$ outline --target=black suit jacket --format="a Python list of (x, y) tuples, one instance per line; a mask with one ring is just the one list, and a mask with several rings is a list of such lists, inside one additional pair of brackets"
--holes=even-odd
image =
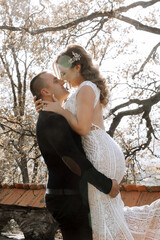
[(51, 112), (41, 111), (38, 118), (36, 130), (37, 138), (40, 150), (48, 169), (48, 180), (47, 187), (53, 189), (73, 189), (80, 190), (83, 195), (87, 195), (87, 181), (93, 185), (98, 189), (106, 194), (109, 193), (112, 187), (112, 179), (108, 178), (96, 170), (90, 162), (86, 157), (82, 147), (81, 141), (81, 137), (71, 129), (68, 123), (64, 117), (58, 114)]

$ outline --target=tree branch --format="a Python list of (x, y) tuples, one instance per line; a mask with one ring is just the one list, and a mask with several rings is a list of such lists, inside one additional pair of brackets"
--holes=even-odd
[(114, 17), (118, 19), (121, 21), (128, 23), (132, 25), (138, 30), (140, 30), (156, 34), (158, 34), (159, 36), (160, 32), (160, 28), (151, 27), (143, 24), (138, 21), (122, 15), (119, 15)]
[(21, 76), (19, 66), (19, 62), (17, 60), (17, 56), (15, 52), (14, 46), (12, 44), (11, 49), (15, 65), (17, 77), (18, 83), (18, 101), (20, 110), (20, 114), (21, 116), (23, 115), (23, 111), (22, 108), (23, 110), (22, 101), (22, 89)]
[(19, 31), (23, 31), (27, 32), (32, 35), (34, 35), (46, 32), (55, 32), (65, 30), (69, 28), (76, 27), (78, 24), (83, 23), (87, 21), (92, 21), (93, 19), (100, 18), (104, 18), (104, 21), (108, 21), (108, 18), (115, 18), (128, 23), (134, 26), (137, 30), (141, 30), (157, 34), (160, 34), (160, 29), (152, 27), (142, 24), (139, 22), (133, 19), (131, 19), (122, 15), (120, 15), (120, 13), (125, 12), (133, 8), (140, 6), (144, 8), (146, 8), (159, 2), (159, 0), (154, 0), (147, 2), (143, 1), (139, 1), (129, 5), (125, 7), (121, 7), (113, 11), (113, 10), (106, 12), (107, 11), (102, 12), (98, 11), (91, 14), (77, 19), (66, 24), (54, 27), (47, 27), (35, 30), (33, 30), (24, 26), (18, 27), (3, 25), (0, 26), (1, 31), (2, 30)]
[(3, 64), (4, 68), (6, 71), (11, 84), (12, 91), (14, 102), (14, 109), (16, 109), (17, 105), (17, 100), (15, 86), (13, 78), (11, 73), (10, 72), (9, 65), (7, 61), (6, 63), (3, 56), (0, 52), (0, 57)]
[(118, 105), (114, 108), (110, 110), (110, 113), (113, 114), (115, 114), (113, 113), (120, 109), (128, 106), (135, 103), (135, 104), (142, 105), (146, 105), (146, 107), (149, 103), (149, 106), (151, 102), (152, 104), (153, 105), (159, 102), (160, 100), (160, 92), (157, 92), (156, 94), (147, 99), (142, 100), (138, 99), (131, 99), (125, 103)]
[(159, 0), (152, 0), (147, 2), (145, 1), (140, 1), (136, 2), (124, 7), (121, 7), (117, 10), (115, 10), (119, 13), (122, 12), (120, 13), (125, 12), (126, 12), (131, 9), (137, 7), (142, 6), (140, 7), (146, 8), (155, 4), (159, 2)]
[(136, 152), (142, 150), (143, 150), (148, 147), (152, 139), (152, 133), (155, 137), (154, 133), (154, 129), (153, 129), (149, 115), (151, 108), (146, 107), (144, 113), (142, 117), (143, 118), (146, 120), (147, 138), (146, 142), (141, 144), (142, 145), (137, 146), (133, 148), (129, 148), (129, 151), (128, 149), (125, 155), (126, 158), (132, 155), (135, 155)]
[(134, 79), (136, 75), (137, 75), (141, 72), (142, 72), (145, 66), (149, 61), (153, 54), (155, 54), (155, 53), (157, 49), (160, 45), (160, 41), (152, 50), (145, 61), (144, 62), (141, 66), (139, 70), (140, 71), (135, 72), (132, 76), (132, 79)]
[(120, 109), (130, 105), (130, 104), (137, 103), (138, 105), (142, 105), (142, 106), (132, 110), (129, 110), (120, 112), (116, 115), (115, 116), (108, 132), (109, 135), (112, 136), (114, 135), (115, 130), (119, 124), (121, 120), (124, 116), (128, 116), (135, 115), (148, 111), (145, 109), (151, 109), (151, 107), (160, 101), (160, 91), (153, 96), (147, 99), (143, 100), (133, 99), (123, 104), (118, 105), (118, 106), (111, 110), (112, 115), (115, 111), (116, 111)]

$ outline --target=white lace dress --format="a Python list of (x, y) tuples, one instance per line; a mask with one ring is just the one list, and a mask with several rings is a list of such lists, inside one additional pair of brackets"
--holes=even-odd
[[(125, 208), (120, 194), (115, 198), (111, 198), (110, 196), (103, 193), (98, 190), (90, 184), (88, 184), (89, 203), (90, 207), (92, 225), (93, 235), (93, 240), (130, 240), (134, 239), (139, 240), (150, 240), (148, 239), (160, 240), (160, 200), (156, 201), (149, 206)], [(83, 147), (88, 159), (91, 161), (95, 168), (104, 174), (108, 177), (115, 179), (120, 183), (124, 175), (125, 167), (125, 160), (122, 152), (120, 148), (116, 143), (105, 131), (98, 127), (94, 130), (91, 130), (88, 135), (82, 137), (82, 141)], [(95, 84), (89, 81), (85, 81), (78, 87), (74, 93), (70, 96), (65, 105), (65, 108), (72, 112), (72, 113), (76, 115), (76, 96), (81, 87), (85, 85), (90, 86), (93, 90), (95, 94), (95, 107), (99, 99), (100, 91)]]

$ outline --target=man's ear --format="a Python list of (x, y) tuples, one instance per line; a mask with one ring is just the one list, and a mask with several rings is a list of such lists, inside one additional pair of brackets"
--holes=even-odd
[(51, 94), (47, 88), (43, 88), (42, 90), (41, 88), (41, 95), (44, 97), (52, 95)]

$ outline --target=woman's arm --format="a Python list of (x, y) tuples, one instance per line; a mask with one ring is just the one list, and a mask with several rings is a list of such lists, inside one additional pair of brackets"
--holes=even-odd
[(82, 136), (84, 136), (88, 134), (90, 130), (93, 117), (94, 105), (95, 98), (95, 94), (93, 90), (90, 86), (83, 86), (79, 91), (77, 95), (77, 100), (76, 98), (77, 104), (77, 112), (76, 116), (71, 113), (71, 112), (67, 110), (62, 108), (58, 102), (43, 102), (44, 105), (43, 110), (48, 111), (53, 111), (65, 117), (72, 129)]

